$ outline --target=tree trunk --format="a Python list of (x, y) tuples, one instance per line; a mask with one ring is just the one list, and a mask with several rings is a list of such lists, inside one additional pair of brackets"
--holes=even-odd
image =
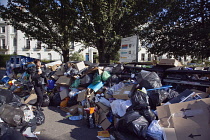
[(96, 44), (97, 50), (98, 48), (99, 58), (99, 63), (110, 63), (110, 56), (106, 51), (105, 53), (105, 48), (108, 47), (104, 45), (106, 44), (104, 40), (105, 39), (100, 38), (102, 39), (98, 40), (98, 42)]
[(65, 63), (69, 61), (69, 49), (64, 49), (66, 50), (62, 50), (62, 54), (64, 61), (63, 59), (64, 63)]

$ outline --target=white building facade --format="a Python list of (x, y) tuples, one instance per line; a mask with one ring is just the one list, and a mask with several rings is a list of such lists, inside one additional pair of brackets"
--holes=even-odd
[[(26, 56), (43, 60), (63, 60), (62, 55), (55, 51), (51, 48), (47, 47), (48, 46), (44, 44), (37, 40), (29, 38), (22, 32), (20, 30), (16, 30), (13, 26), (9, 25), (6, 24), (5, 21), (0, 18), (0, 54), (13, 54)], [(97, 49), (93, 48), (94, 47), (90, 47), (85, 49), (80, 53), (80, 54), (84, 56), (84, 60), (86, 61), (95, 62), (94, 56), (97, 56), (98, 52)], [(73, 45), (73, 49), (70, 49), (70, 54), (71, 54), (78, 51), (82, 47), (84, 47), (84, 45), (80, 43), (76, 42), (74, 42)], [(72, 46), (71, 43), (70, 46)]]

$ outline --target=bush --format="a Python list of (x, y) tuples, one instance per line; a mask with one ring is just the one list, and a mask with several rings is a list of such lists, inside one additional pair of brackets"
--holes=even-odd
[(0, 58), (0, 67), (6, 67), (6, 61), (8, 61), (9, 60), (11, 56), (14, 56), (12, 55), (2, 55), (1, 53)]
[(84, 56), (81, 54), (77, 52), (73, 53), (70, 57), (70, 61), (84, 61)]

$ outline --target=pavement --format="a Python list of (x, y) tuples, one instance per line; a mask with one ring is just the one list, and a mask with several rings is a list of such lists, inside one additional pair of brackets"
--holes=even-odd
[(36, 132), (40, 132), (40, 135), (36, 135), (38, 136), (40, 140), (83, 140), (87, 139), (92, 140), (98, 140), (97, 135), (98, 128), (91, 129), (87, 127), (87, 124), (85, 120), (76, 121), (72, 121), (67, 118), (68, 119), (64, 119), (64, 118), (66, 115), (66, 113), (59, 108), (57, 107), (53, 107), (49, 106), (51, 107), (43, 107), (44, 111), (43, 111), (45, 115), (45, 123), (37, 127)]
[[(98, 128), (91, 129), (87, 127), (87, 124), (85, 120), (76, 121), (72, 121), (67, 118), (68, 119), (64, 119), (65, 115), (66, 117), (66, 112), (62, 111), (59, 107), (55, 107), (49, 106), (51, 107), (43, 107), (44, 111), (43, 112), (45, 115), (45, 123), (41, 125), (36, 128), (35, 132), (41, 132), (39, 133), (41, 134), (37, 135), (40, 140), (87, 140), (85, 139), (92, 140), (98, 140), (97, 135)], [(5, 75), (5, 71), (4, 69), (0, 69), (0, 80)]]

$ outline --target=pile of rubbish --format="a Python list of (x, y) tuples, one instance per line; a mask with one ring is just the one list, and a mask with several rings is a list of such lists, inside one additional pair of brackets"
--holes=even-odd
[[(121, 64), (116, 64), (105, 66), (101, 66), (81, 61), (83, 62), (69, 62), (65, 63), (57, 62), (46, 64), (45, 71), (48, 79), (48, 83), (45, 89), (46, 91), (44, 98), (43, 106), (58, 106), (67, 113), (66, 119), (72, 120), (80, 120), (85, 119), (89, 128), (99, 127), (102, 131), (98, 131), (98, 138), (109, 140), (115, 139), (126, 140), (134, 139), (149, 140), (183, 140), (195, 138), (204, 140), (208, 139), (209, 135), (206, 131), (210, 130), (209, 122), (210, 112), (209, 110), (210, 100), (209, 96), (210, 90), (202, 91), (194, 89), (185, 89), (179, 92), (170, 85), (163, 85), (162, 80), (156, 72), (142, 70), (137, 73), (133, 73), (128, 77), (122, 75), (125, 67)], [(4, 78), (2, 80), (13, 96), (12, 102), (3, 101), (5, 95), (7, 90), (1, 92), (0, 101), (2, 105), (0, 109), (5, 108), (13, 108), (18, 111), (13, 113), (12, 122), (19, 126), (23, 126), (21, 115), (25, 115), (24, 122), (28, 125), (24, 125), (26, 129), (18, 132), (24, 134), (25, 130), (33, 134), (36, 124), (41, 124), (36, 115), (40, 113), (33, 109), (31, 105), (36, 104), (36, 95), (31, 84), (30, 77), (30, 69), (35, 65), (31, 64), (27, 65)], [(0, 112), (0, 117), (4, 125), (10, 123)], [(26, 111), (22, 108), (30, 108), (30, 117), (24, 114)], [(17, 131), (17, 127), (12, 130)], [(44, 118), (43, 114), (39, 115)], [(33, 124), (30, 122), (34, 119)], [(18, 116), (14, 115), (21, 114)]]

